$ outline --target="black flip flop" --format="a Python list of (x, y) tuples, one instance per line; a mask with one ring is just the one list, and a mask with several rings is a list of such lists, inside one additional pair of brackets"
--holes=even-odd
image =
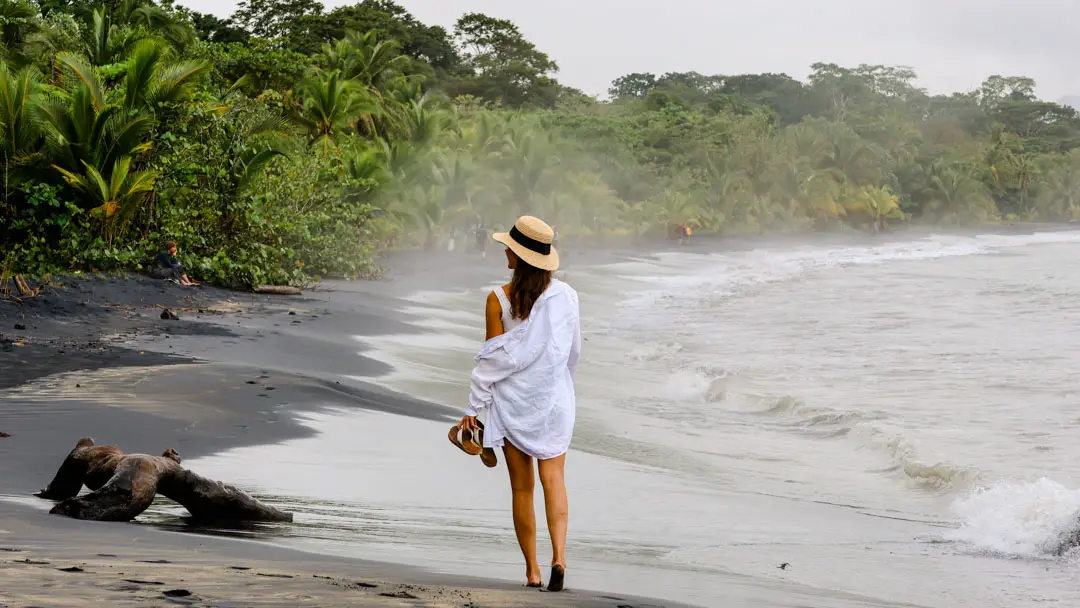
[(565, 568), (561, 565), (556, 564), (552, 566), (551, 574), (547, 588), (547, 591), (552, 592), (558, 592), (563, 590), (564, 586)]

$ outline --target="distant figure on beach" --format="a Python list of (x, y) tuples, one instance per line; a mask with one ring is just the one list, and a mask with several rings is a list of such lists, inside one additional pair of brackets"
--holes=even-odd
[(679, 244), (682, 245), (689, 239), (692, 234), (692, 230), (689, 224), (677, 224), (676, 227), (676, 234)]
[(166, 242), (166, 250), (158, 254), (151, 265), (150, 274), (151, 278), (169, 280), (184, 286), (195, 286), (200, 283), (190, 280), (184, 272), (182, 265), (176, 257), (178, 250), (177, 244), (172, 241)]
[[(568, 506), (564, 478), (565, 459), (573, 434), (576, 412), (573, 376), (580, 357), (581, 339), (578, 292), (552, 275), (559, 265), (559, 255), (552, 245), (553, 229), (537, 217), (522, 216), (508, 233), (497, 233), (491, 238), (506, 246), (507, 265), (513, 272), (510, 282), (490, 292), (486, 304), (486, 342), (477, 356), (472, 376), (468, 410), (459, 425), (451, 429), (451, 441), (468, 453), (480, 454), (485, 465), (494, 467), (497, 461), (493, 448), (502, 448), (510, 476), (514, 527), (526, 564), (528, 587), (542, 587), (542, 573), (537, 559), (533, 459), (537, 464), (544, 495), (553, 553), (548, 591), (563, 590), (566, 564), (565, 550), (568, 516)], [(475, 418), (482, 411), (485, 415), (485, 425)], [(459, 431), (465, 441), (456, 439)]]
[(483, 223), (479, 222), (476, 227), (475, 231), (476, 245), (480, 253), (482, 259), (486, 259), (486, 252), (488, 233), (487, 229)]

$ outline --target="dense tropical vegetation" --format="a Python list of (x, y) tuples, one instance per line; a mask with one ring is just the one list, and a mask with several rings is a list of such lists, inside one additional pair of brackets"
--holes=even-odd
[(694, 73), (632, 74), (616, 79), (603, 103), (557, 82), (557, 63), (527, 40), (513, 23), (476, 13), (462, 16), (451, 31), (419, 22), (392, 0), (368, 0), (328, 11), (315, 0), (245, 0), (229, 20), (192, 12), (167, 0), (0, 0), (0, 269), (39, 273), (70, 269), (135, 269), (150, 259), (164, 240), (177, 240), (192, 276), (231, 286), (296, 281), (312, 276), (365, 276), (378, 250), (392, 246), (432, 246), (478, 222), (497, 227), (526, 212), (548, 217), (564, 238), (662, 234), (678, 223), (719, 234), (862, 228), (904, 221), (968, 224), (1012, 219), (1057, 221), (1080, 219), (1080, 115), (1070, 107), (1039, 100), (1029, 78), (991, 76), (975, 91), (933, 96), (916, 86), (916, 74), (904, 67), (815, 65), (805, 83), (782, 74), (708, 75)]

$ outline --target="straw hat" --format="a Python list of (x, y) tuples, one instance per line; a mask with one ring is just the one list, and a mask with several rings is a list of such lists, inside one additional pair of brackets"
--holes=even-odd
[(550, 226), (540, 219), (532, 216), (522, 216), (515, 223), (511, 230), (507, 233), (495, 233), (492, 238), (510, 248), (522, 261), (541, 270), (554, 271), (559, 268), (559, 256), (552, 244), (554, 237), (554, 231)]

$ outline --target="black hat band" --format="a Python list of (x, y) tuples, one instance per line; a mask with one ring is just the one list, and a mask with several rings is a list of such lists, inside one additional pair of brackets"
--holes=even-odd
[(525, 235), (513, 225), (508, 235), (516, 242), (526, 248), (542, 255), (550, 255), (551, 249), (551, 244), (542, 242)]

